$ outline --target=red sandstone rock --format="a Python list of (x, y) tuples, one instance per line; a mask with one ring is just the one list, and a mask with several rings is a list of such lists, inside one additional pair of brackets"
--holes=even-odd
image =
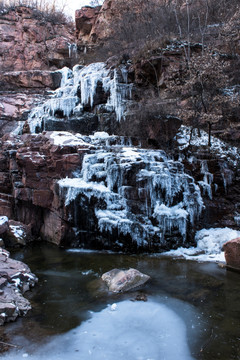
[[(16, 89), (17, 87), (24, 88), (48, 88), (55, 89), (60, 86), (61, 77), (60, 73), (46, 70), (31, 70), (27, 71), (16, 71), (6, 72), (0, 73), (0, 82), (7, 87), (12, 87)], [(21, 103), (21, 99), (19, 99), (19, 105), (23, 105)]]
[(9, 252), (0, 248), (0, 287), (1, 291), (0, 296), (0, 325), (2, 325), (6, 322), (14, 321), (18, 316), (22, 316), (26, 314), (31, 308), (30, 302), (24, 298), (22, 294), (30, 289), (38, 280), (34, 274), (32, 274), (28, 266), (22, 262), (14, 260), (9, 257)]
[(55, 24), (46, 19), (36, 17), (33, 10), (27, 7), (22, 6), (10, 11), (6, 14), (1, 15), (0, 22), (0, 40), (1, 44), (0, 57), (0, 69), (3, 71), (12, 71), (41, 69), (42, 70), (51, 68), (62, 67), (69, 62), (68, 51), (68, 43), (74, 42), (74, 36), (73, 29), (67, 25), (60, 24)]
[(50, 190), (45, 190), (39, 189), (41, 190), (34, 190), (33, 192), (32, 203), (37, 206), (39, 206), (43, 208), (50, 208), (52, 204), (53, 198), (53, 192)]
[(93, 26), (96, 22), (101, 6), (96, 7), (92, 8), (93, 7), (85, 6), (87, 7), (83, 7), (79, 10), (76, 10), (75, 15), (76, 31), (76, 35), (77, 39), (80, 39), (81, 41), (88, 40), (88, 37), (91, 32)]
[(13, 247), (21, 245), (26, 245), (27, 242), (31, 240), (31, 227), (20, 222), (11, 220), (9, 222), (9, 231), (5, 232), (3, 237), (4, 243), (7, 247)]
[(236, 238), (227, 242), (223, 245), (224, 253), (227, 265), (233, 268), (239, 269), (240, 271), (240, 238)]
[(68, 226), (66, 222), (61, 218), (57, 212), (48, 211), (45, 215), (44, 220), (44, 222), (41, 229), (41, 235), (44, 240), (49, 241), (57, 245), (61, 245), (62, 241), (65, 237), (68, 231)]
[[(84, 153), (89, 150), (87, 144), (77, 143), (71, 140), (72, 135), (69, 132), (67, 143), (62, 145), (55, 145), (51, 132), (47, 132), (43, 134), (26, 134), (19, 136), (5, 135), (2, 141), (2, 147), (0, 151), (0, 171), (0, 189), (6, 192), (0, 192), (0, 215), (6, 215), (12, 218), (14, 213), (14, 218), (29, 226), (25, 229), (26, 235), (21, 239), (17, 239), (9, 233), (4, 238), (10, 246), (28, 241), (31, 227), (38, 235), (41, 229), (41, 235), (45, 240), (49, 240), (60, 245), (69, 230), (67, 223), (64, 219), (68, 219), (64, 211), (64, 204), (59, 203), (59, 199), (56, 193), (56, 183), (59, 179), (71, 175), (73, 171), (80, 168)], [(15, 224), (16, 227), (22, 224)]]

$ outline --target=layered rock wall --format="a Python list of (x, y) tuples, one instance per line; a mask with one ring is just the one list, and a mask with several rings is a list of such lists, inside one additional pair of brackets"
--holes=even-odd
[(74, 34), (72, 28), (64, 24), (56, 24), (44, 18), (43, 14), (39, 13), (27, 7), (17, 7), (14, 10), (10, 10), (0, 15), (0, 38), (1, 42), (0, 61), (0, 67), (1, 71), (9, 71), (46, 70), (59, 68), (71, 63), (69, 56), (68, 44), (74, 42)]

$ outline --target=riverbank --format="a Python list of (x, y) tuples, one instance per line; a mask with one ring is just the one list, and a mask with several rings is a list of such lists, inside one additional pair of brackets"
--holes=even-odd
[(36, 276), (33, 274), (28, 266), (22, 262), (10, 258), (10, 254), (7, 250), (0, 248), (0, 325), (3, 325), (4, 323), (16, 320), (17, 317), (26, 315), (31, 308), (31, 303), (22, 295), (35, 285), (38, 280)]

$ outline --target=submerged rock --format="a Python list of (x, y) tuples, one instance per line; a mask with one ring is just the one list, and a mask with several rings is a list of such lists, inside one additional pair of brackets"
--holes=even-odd
[(224, 253), (226, 261), (228, 267), (236, 269), (240, 271), (240, 237), (235, 239), (234, 239), (227, 242), (223, 245)]
[(102, 280), (105, 281), (110, 291), (115, 292), (121, 292), (130, 290), (143, 284), (149, 280), (151, 278), (147, 275), (142, 273), (135, 269), (131, 268), (128, 270), (123, 271), (125, 270), (114, 269), (110, 271), (103, 274), (102, 276)]
[(19, 316), (24, 316), (31, 308), (30, 302), (22, 296), (23, 294), (31, 288), (38, 280), (36, 276), (32, 273), (27, 265), (19, 261), (9, 258), (9, 252), (0, 248), (0, 325), (2, 325), (6, 322), (14, 321)]

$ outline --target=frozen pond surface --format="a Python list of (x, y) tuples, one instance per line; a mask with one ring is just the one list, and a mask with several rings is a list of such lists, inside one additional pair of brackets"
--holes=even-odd
[[(187, 260), (144, 255), (131, 256), (120, 254), (68, 251), (46, 245), (23, 249), (15, 254), (15, 258), (26, 262), (39, 278), (39, 284), (28, 295), (34, 309), (27, 316), (0, 329), (0, 347), (2, 341), (12, 345), (2, 358), (7, 359), (20, 359), (27, 358), (35, 360), (45, 359), (50, 360), (86, 360), (90, 359), (127, 360), (163, 360), (216, 359), (223, 360), (240, 359), (240, 311), (239, 302), (240, 287), (239, 274), (227, 272), (213, 263), (200, 263)], [(101, 274), (115, 267), (125, 269), (133, 267), (151, 276), (151, 280), (141, 288), (124, 294), (110, 294), (100, 279)], [(140, 297), (148, 301), (136, 301)]]
[[(97, 360), (106, 359), (112, 360), (119, 359), (153, 360), (162, 359), (170, 360), (181, 359), (189, 360), (192, 359), (187, 343), (186, 328), (184, 321), (165, 305), (160, 304), (154, 301), (142, 302), (134, 302), (126, 300), (108, 307), (97, 313), (92, 314), (91, 320), (86, 321), (80, 326), (63, 335), (55, 338), (45, 345), (36, 349), (26, 346), (25, 350), (19, 351), (15, 351), (5, 357), (8, 359), (15, 359), (18, 357), (28, 357), (32, 359), (50, 359), (54, 360), (67, 359), (93, 359)], [(28, 348), (29, 353), (24, 352)]]

